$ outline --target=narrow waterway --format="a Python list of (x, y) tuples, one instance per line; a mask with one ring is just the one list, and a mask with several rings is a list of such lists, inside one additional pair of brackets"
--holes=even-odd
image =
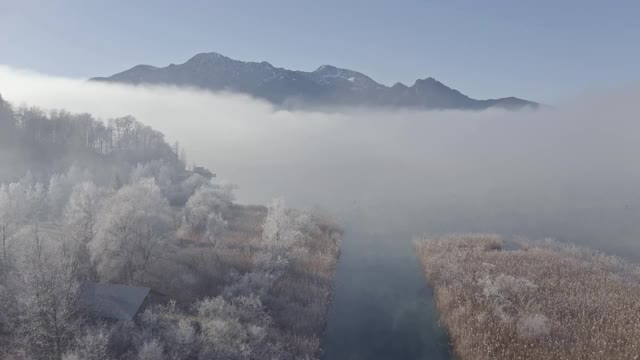
[(398, 239), (390, 239), (391, 235), (371, 234), (355, 227), (347, 227), (344, 240), (342, 257), (337, 272), (334, 297), (330, 310), (327, 330), (324, 341), (324, 350), (323, 359), (328, 360), (424, 359), (438, 360), (451, 359), (448, 341), (443, 329), (439, 326), (431, 290), (427, 285), (417, 260), (413, 254), (410, 240), (406, 234), (397, 234)]

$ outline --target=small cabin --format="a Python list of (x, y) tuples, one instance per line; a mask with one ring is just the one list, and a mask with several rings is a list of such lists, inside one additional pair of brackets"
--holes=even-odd
[(84, 312), (91, 318), (110, 321), (133, 320), (146, 309), (150, 306), (164, 304), (169, 301), (169, 297), (163, 294), (146, 287), (136, 287), (118, 284), (113, 284), (89, 282), (82, 282), (79, 287), (80, 305)]

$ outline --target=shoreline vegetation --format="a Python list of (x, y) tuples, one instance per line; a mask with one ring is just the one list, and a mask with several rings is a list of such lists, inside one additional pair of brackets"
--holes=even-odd
[(553, 240), (535, 241), (519, 240), (517, 250), (506, 250), (504, 240), (498, 235), (465, 234), (415, 240), (415, 248), (429, 283), (434, 289), (434, 295), (441, 322), (448, 332), (455, 354), (462, 360), (507, 359), (640, 359), (640, 268), (619, 258), (588, 249), (559, 243)]
[[(332, 217), (318, 210), (305, 211), (289, 208), (283, 200), (274, 200), (269, 206), (236, 204), (232, 185), (217, 182), (210, 170), (186, 164), (186, 155), (179, 144), (169, 145), (162, 134), (130, 117), (101, 121), (88, 114), (71, 114), (64, 111), (45, 112), (36, 108), (15, 108), (0, 99), (0, 360), (112, 360), (319, 359), (342, 241), (342, 228)], [(91, 295), (82, 291), (98, 288), (112, 292)], [(94, 308), (112, 310), (108, 318)], [(145, 298), (132, 300), (142, 290)], [(122, 304), (113, 310), (112, 303)]]

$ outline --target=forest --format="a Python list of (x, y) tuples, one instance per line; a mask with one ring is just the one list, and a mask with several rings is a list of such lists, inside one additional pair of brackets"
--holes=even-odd
[(548, 239), (537, 241), (518, 239), (507, 241), (498, 235), (476, 234), (462, 234), (416, 240), (416, 250), (429, 282), (435, 290), (435, 300), (441, 321), (448, 332), (455, 352), (462, 359), (637, 359), (640, 349), (640, 268), (620, 258), (589, 249)]
[[(0, 358), (9, 360), (28, 359), (82, 360), (125, 359), (154, 360), (205, 359), (319, 359), (336, 266), (341, 247), (342, 230), (339, 222), (320, 210), (304, 211), (290, 208), (279, 198), (267, 206), (235, 203), (234, 186), (217, 182), (211, 173), (188, 166), (185, 151), (177, 144), (169, 145), (162, 134), (129, 116), (103, 121), (88, 115), (13, 106), (0, 98), (0, 328)], [(121, 320), (97, 315), (88, 304), (86, 288), (103, 286), (131, 291), (144, 289), (161, 300), (144, 302), (134, 316)]]

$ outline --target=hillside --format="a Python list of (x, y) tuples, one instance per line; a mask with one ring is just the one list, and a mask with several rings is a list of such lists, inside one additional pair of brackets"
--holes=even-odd
[(411, 86), (398, 83), (390, 87), (378, 83), (366, 75), (356, 71), (338, 68), (330, 65), (323, 65), (311, 72), (289, 70), (275, 67), (267, 62), (245, 62), (232, 59), (217, 53), (203, 53), (194, 56), (183, 64), (160, 67), (141, 65), (111, 76), (92, 78), (93, 81), (115, 82), (131, 84), (163, 84), (196, 87), (213, 91), (228, 91), (246, 94), (269, 101), (276, 105), (288, 107), (361, 106), (402, 108), (480, 110), (493, 107), (506, 109), (537, 108), (540, 104), (512, 97), (483, 100), (473, 99), (447, 86), (433, 78), (419, 79)]

